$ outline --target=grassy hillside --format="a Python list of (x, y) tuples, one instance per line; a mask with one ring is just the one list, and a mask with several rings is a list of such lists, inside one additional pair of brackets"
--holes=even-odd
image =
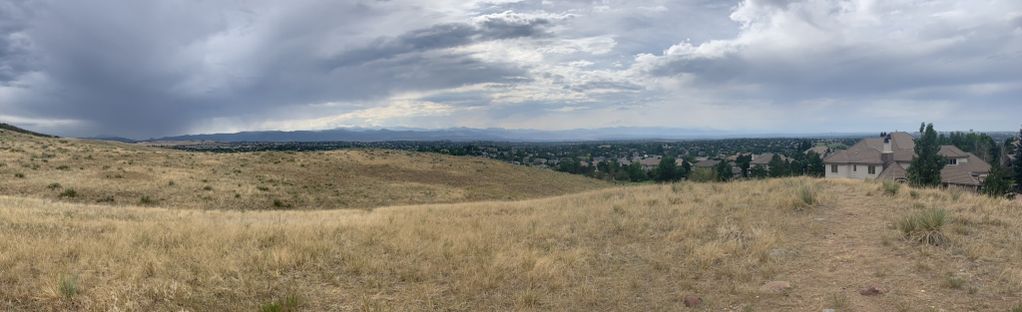
[[(0, 196), (0, 298), (0, 310), (123, 310), (270, 311), (274, 308), (353, 311), (602, 310), (633, 311), (684, 311), (685, 295), (701, 297), (700, 308), (712, 311), (818, 311), (829, 307), (842, 311), (1007, 311), (1022, 302), (1022, 204), (939, 190), (913, 190), (863, 182), (786, 179), (725, 184), (677, 184), (616, 188), (536, 200), (390, 207), (370, 210), (292, 211), (214, 211), (84, 205)], [(761, 287), (769, 281), (786, 281), (792, 287), (775, 292)], [(858, 290), (871, 285), (881, 289), (881, 295), (863, 296)], [(944, 209), (944, 218), (920, 218), (933, 209)]]
[(214, 209), (305, 209), (362, 208), (402, 204), (443, 203), (488, 200), (524, 199), (578, 192), (608, 186), (604, 182), (579, 176), (511, 165), (486, 159), (383, 150), (350, 150), (300, 153), (272, 152), (225, 154), (192, 153), (111, 142), (88, 141), (39, 137), (0, 129), (0, 194), (53, 199), (70, 202)]

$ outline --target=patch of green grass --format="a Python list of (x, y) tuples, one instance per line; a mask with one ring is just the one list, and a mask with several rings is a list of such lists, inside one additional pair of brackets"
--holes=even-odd
[(76, 275), (70, 275), (66, 274), (61, 276), (59, 281), (58, 288), (59, 293), (66, 299), (70, 299), (79, 293), (78, 278)]
[(287, 312), (298, 311), (301, 302), (298, 296), (291, 294), (279, 299), (277, 299), (269, 303), (264, 304), (260, 306), (260, 312)]
[(948, 238), (943, 234), (942, 230), (948, 219), (946, 210), (942, 209), (930, 208), (904, 217), (897, 222), (897, 227), (903, 234), (907, 238), (916, 242), (929, 244), (935, 246), (942, 246), (948, 243)]
[(884, 180), (882, 183), (882, 188), (885, 195), (889, 196), (893, 196), (897, 195), (901, 188), (901, 184), (895, 181)]
[(965, 286), (966, 282), (964, 278), (957, 276), (953, 275), (949, 275), (945, 277), (944, 286), (953, 289), (961, 289)]
[(140, 202), (139, 203), (143, 205), (151, 205), (156, 203), (157, 201), (149, 196), (148, 195), (144, 195), (140, 198)]
[(59, 197), (64, 198), (75, 198), (79, 195), (78, 194), (75, 189), (69, 188), (64, 190), (60, 195), (59, 193)]

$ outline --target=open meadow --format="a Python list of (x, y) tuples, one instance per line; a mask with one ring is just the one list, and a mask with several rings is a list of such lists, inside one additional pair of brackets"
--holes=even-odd
[(519, 167), (487, 159), (398, 151), (365, 149), (313, 152), (195, 153), (112, 142), (49, 138), (0, 129), (0, 194), (51, 199), (71, 202), (182, 208), (239, 210), (369, 208), (388, 205), (524, 199), (564, 194), (610, 186), (602, 181), (546, 170)]
[[(566, 310), (683, 311), (693, 295), (700, 297), (699, 309), (734, 311), (817, 311), (826, 308), (848, 311), (1008, 311), (1022, 303), (1022, 214), (1020, 203), (940, 190), (918, 190), (875, 183), (798, 178), (716, 184), (687, 183), (614, 188), (542, 199), (386, 207), (369, 210), (293, 211), (188, 210), (148, 207), (115, 207), (0, 196), (0, 300), (0, 307), (11, 310), (230, 311), (391, 311)], [(872, 286), (876, 294), (859, 294)]]

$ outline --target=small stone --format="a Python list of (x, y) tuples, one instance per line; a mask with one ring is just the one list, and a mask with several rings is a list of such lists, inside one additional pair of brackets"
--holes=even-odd
[(782, 294), (789, 290), (793, 286), (791, 286), (790, 282), (784, 281), (769, 281), (759, 288), (759, 290), (764, 293), (775, 294)]
[(688, 307), (695, 307), (701, 304), (702, 303), (702, 299), (695, 295), (693, 295), (689, 294), (691, 295), (686, 295), (683, 300), (685, 306)]
[(885, 290), (879, 287), (872, 285), (863, 288), (859, 290), (859, 293), (864, 296), (874, 296), (879, 295), (885, 293)]

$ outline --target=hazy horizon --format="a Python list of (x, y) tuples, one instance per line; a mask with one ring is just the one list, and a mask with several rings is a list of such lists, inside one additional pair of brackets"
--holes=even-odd
[(101, 135), (146, 138), (192, 134), (276, 130), (319, 130), (350, 127), (441, 129), (455, 127), (556, 130), (631, 127), (697, 129), (750, 134), (801, 133), (861, 133), (917, 129), (920, 122), (934, 122), (938, 130), (1015, 131), (1020, 125), (1022, 89), (1022, 2), (1006, 0), (974, 1), (680, 0), (541, 1), (537, 0), (417, 1), (247, 1), (233, 2), (108, 0), (92, 2), (18, 0), (0, 2), (0, 121), (42, 132), (81, 137)]

